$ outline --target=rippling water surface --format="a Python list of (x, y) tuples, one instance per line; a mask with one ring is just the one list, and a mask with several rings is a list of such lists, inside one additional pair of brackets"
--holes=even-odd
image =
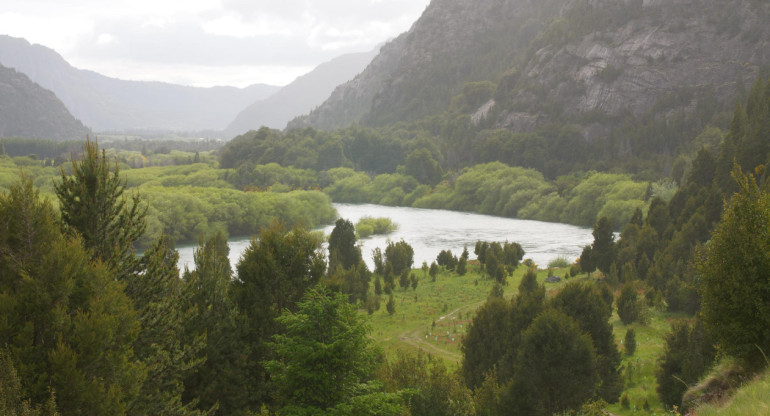
[[(473, 248), (477, 240), (492, 241), (508, 241), (520, 243), (526, 252), (524, 257), (533, 259), (540, 267), (545, 267), (550, 260), (560, 256), (572, 261), (579, 257), (583, 247), (593, 241), (592, 229), (565, 224), (513, 219), (451, 211), (384, 206), (368, 204), (361, 205), (351, 204), (334, 204), (341, 218), (347, 219), (354, 223), (364, 216), (389, 218), (398, 225), (398, 230), (386, 236), (375, 236), (359, 241), (365, 261), (372, 267), (372, 250), (379, 246), (383, 252), (388, 240), (397, 241), (402, 239), (411, 245), (415, 252), (415, 267), (419, 267), (425, 260), (429, 265), (441, 250), (449, 249), (458, 257), (466, 245), (471, 258), (475, 258)], [(249, 238), (234, 238), (229, 241), (231, 262), (234, 268), (249, 243)], [(193, 257), (193, 246), (179, 247), (180, 261), (180, 270), (185, 267), (194, 268)], [(328, 235), (334, 229), (332, 225), (324, 228), (324, 233)]]

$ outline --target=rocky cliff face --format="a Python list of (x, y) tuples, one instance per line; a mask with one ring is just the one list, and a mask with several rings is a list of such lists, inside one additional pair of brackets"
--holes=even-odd
[(60, 100), (50, 91), (44, 89), (31, 81), (24, 75), (6, 67), (0, 66), (0, 137), (37, 138), (55, 140), (84, 140), (90, 131), (71, 115)]
[(770, 64), (770, 5), (749, 0), (558, 0), (537, 2), (525, 0), (434, 0), (411, 30), (385, 46), (363, 74), (337, 89), (327, 102), (297, 124), (329, 129), (356, 123), (380, 125), (398, 121), (408, 121), (450, 110), (450, 102), (468, 82), (488, 80), (498, 84), (492, 99), (470, 113), (478, 123), (486, 117), (489, 125), (519, 131), (533, 130), (557, 119), (583, 126), (587, 139), (607, 132), (605, 119), (626, 115), (669, 114), (679, 111), (693, 111), (708, 101), (728, 107)]

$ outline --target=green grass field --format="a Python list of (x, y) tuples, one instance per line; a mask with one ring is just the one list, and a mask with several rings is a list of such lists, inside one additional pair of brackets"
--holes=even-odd
[[(464, 277), (443, 270), (438, 274), (435, 282), (419, 268), (412, 271), (420, 279), (416, 290), (398, 288), (393, 291), (397, 311), (391, 316), (386, 310), (387, 295), (382, 296), (381, 307), (370, 316), (371, 336), (389, 357), (404, 351), (414, 351), (421, 350), (443, 359), (449, 368), (457, 368), (462, 358), (460, 347), (462, 339), (475, 312), (486, 300), (493, 287), (493, 281), (480, 273), (478, 263), (472, 260), (468, 265), (468, 272)], [(682, 317), (651, 309), (649, 323), (645, 325), (635, 323), (627, 327), (613, 313), (612, 321), (615, 337), (622, 355), (625, 390), (630, 402), (629, 408), (625, 409), (619, 404), (610, 405), (608, 410), (617, 415), (652, 414), (666, 414), (656, 394), (655, 370), (658, 358), (663, 352), (663, 335), (670, 330), (671, 321)], [(527, 267), (520, 266), (508, 280), (508, 284), (504, 287), (506, 300), (515, 294)], [(635, 328), (637, 348), (634, 356), (626, 357), (622, 344), (627, 328)], [(554, 295), (566, 281), (545, 284), (548, 295)], [(547, 270), (538, 270), (538, 282), (544, 283), (547, 274)], [(552, 273), (557, 276), (564, 276), (566, 269), (553, 269)], [(588, 280), (586, 274), (568, 280)], [(650, 410), (644, 410), (645, 400)]]

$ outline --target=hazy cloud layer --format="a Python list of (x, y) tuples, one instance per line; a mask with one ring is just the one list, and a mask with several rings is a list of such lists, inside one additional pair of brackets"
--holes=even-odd
[(112, 0), (77, 0), (73, 3), (50, 0), (0, 0), (0, 33), (18, 37), (53, 48), (76, 66), (127, 79), (150, 79), (198, 85), (245, 85), (255, 83), (285, 84), (322, 62), (345, 53), (365, 51), (407, 30), (427, 6), (429, 0), (170, 0), (134, 0), (127, 2)]

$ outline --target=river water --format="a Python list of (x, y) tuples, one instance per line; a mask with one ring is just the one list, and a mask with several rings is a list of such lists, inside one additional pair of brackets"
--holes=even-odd
[[(386, 236), (374, 236), (359, 241), (365, 262), (372, 268), (372, 249), (379, 247), (384, 251), (388, 241), (404, 240), (414, 248), (414, 267), (419, 267), (424, 261), (430, 264), (441, 250), (450, 249), (457, 257), (462, 253), (463, 247), (468, 247), (471, 259), (475, 258), (473, 251), (476, 241), (506, 241), (519, 243), (525, 251), (524, 259), (530, 258), (541, 267), (546, 267), (549, 261), (561, 256), (573, 261), (579, 256), (584, 246), (593, 242), (592, 229), (565, 224), (505, 218), (484, 215), (441, 210), (394, 207), (369, 204), (334, 204), (341, 218), (347, 219), (355, 224), (361, 217), (387, 217), (398, 225), (398, 230)], [(250, 242), (250, 238), (234, 238), (229, 240), (230, 258), (234, 268)], [(194, 246), (178, 247), (180, 271), (185, 267), (194, 268), (193, 255)], [(331, 233), (333, 224), (322, 229), (326, 235)]]

